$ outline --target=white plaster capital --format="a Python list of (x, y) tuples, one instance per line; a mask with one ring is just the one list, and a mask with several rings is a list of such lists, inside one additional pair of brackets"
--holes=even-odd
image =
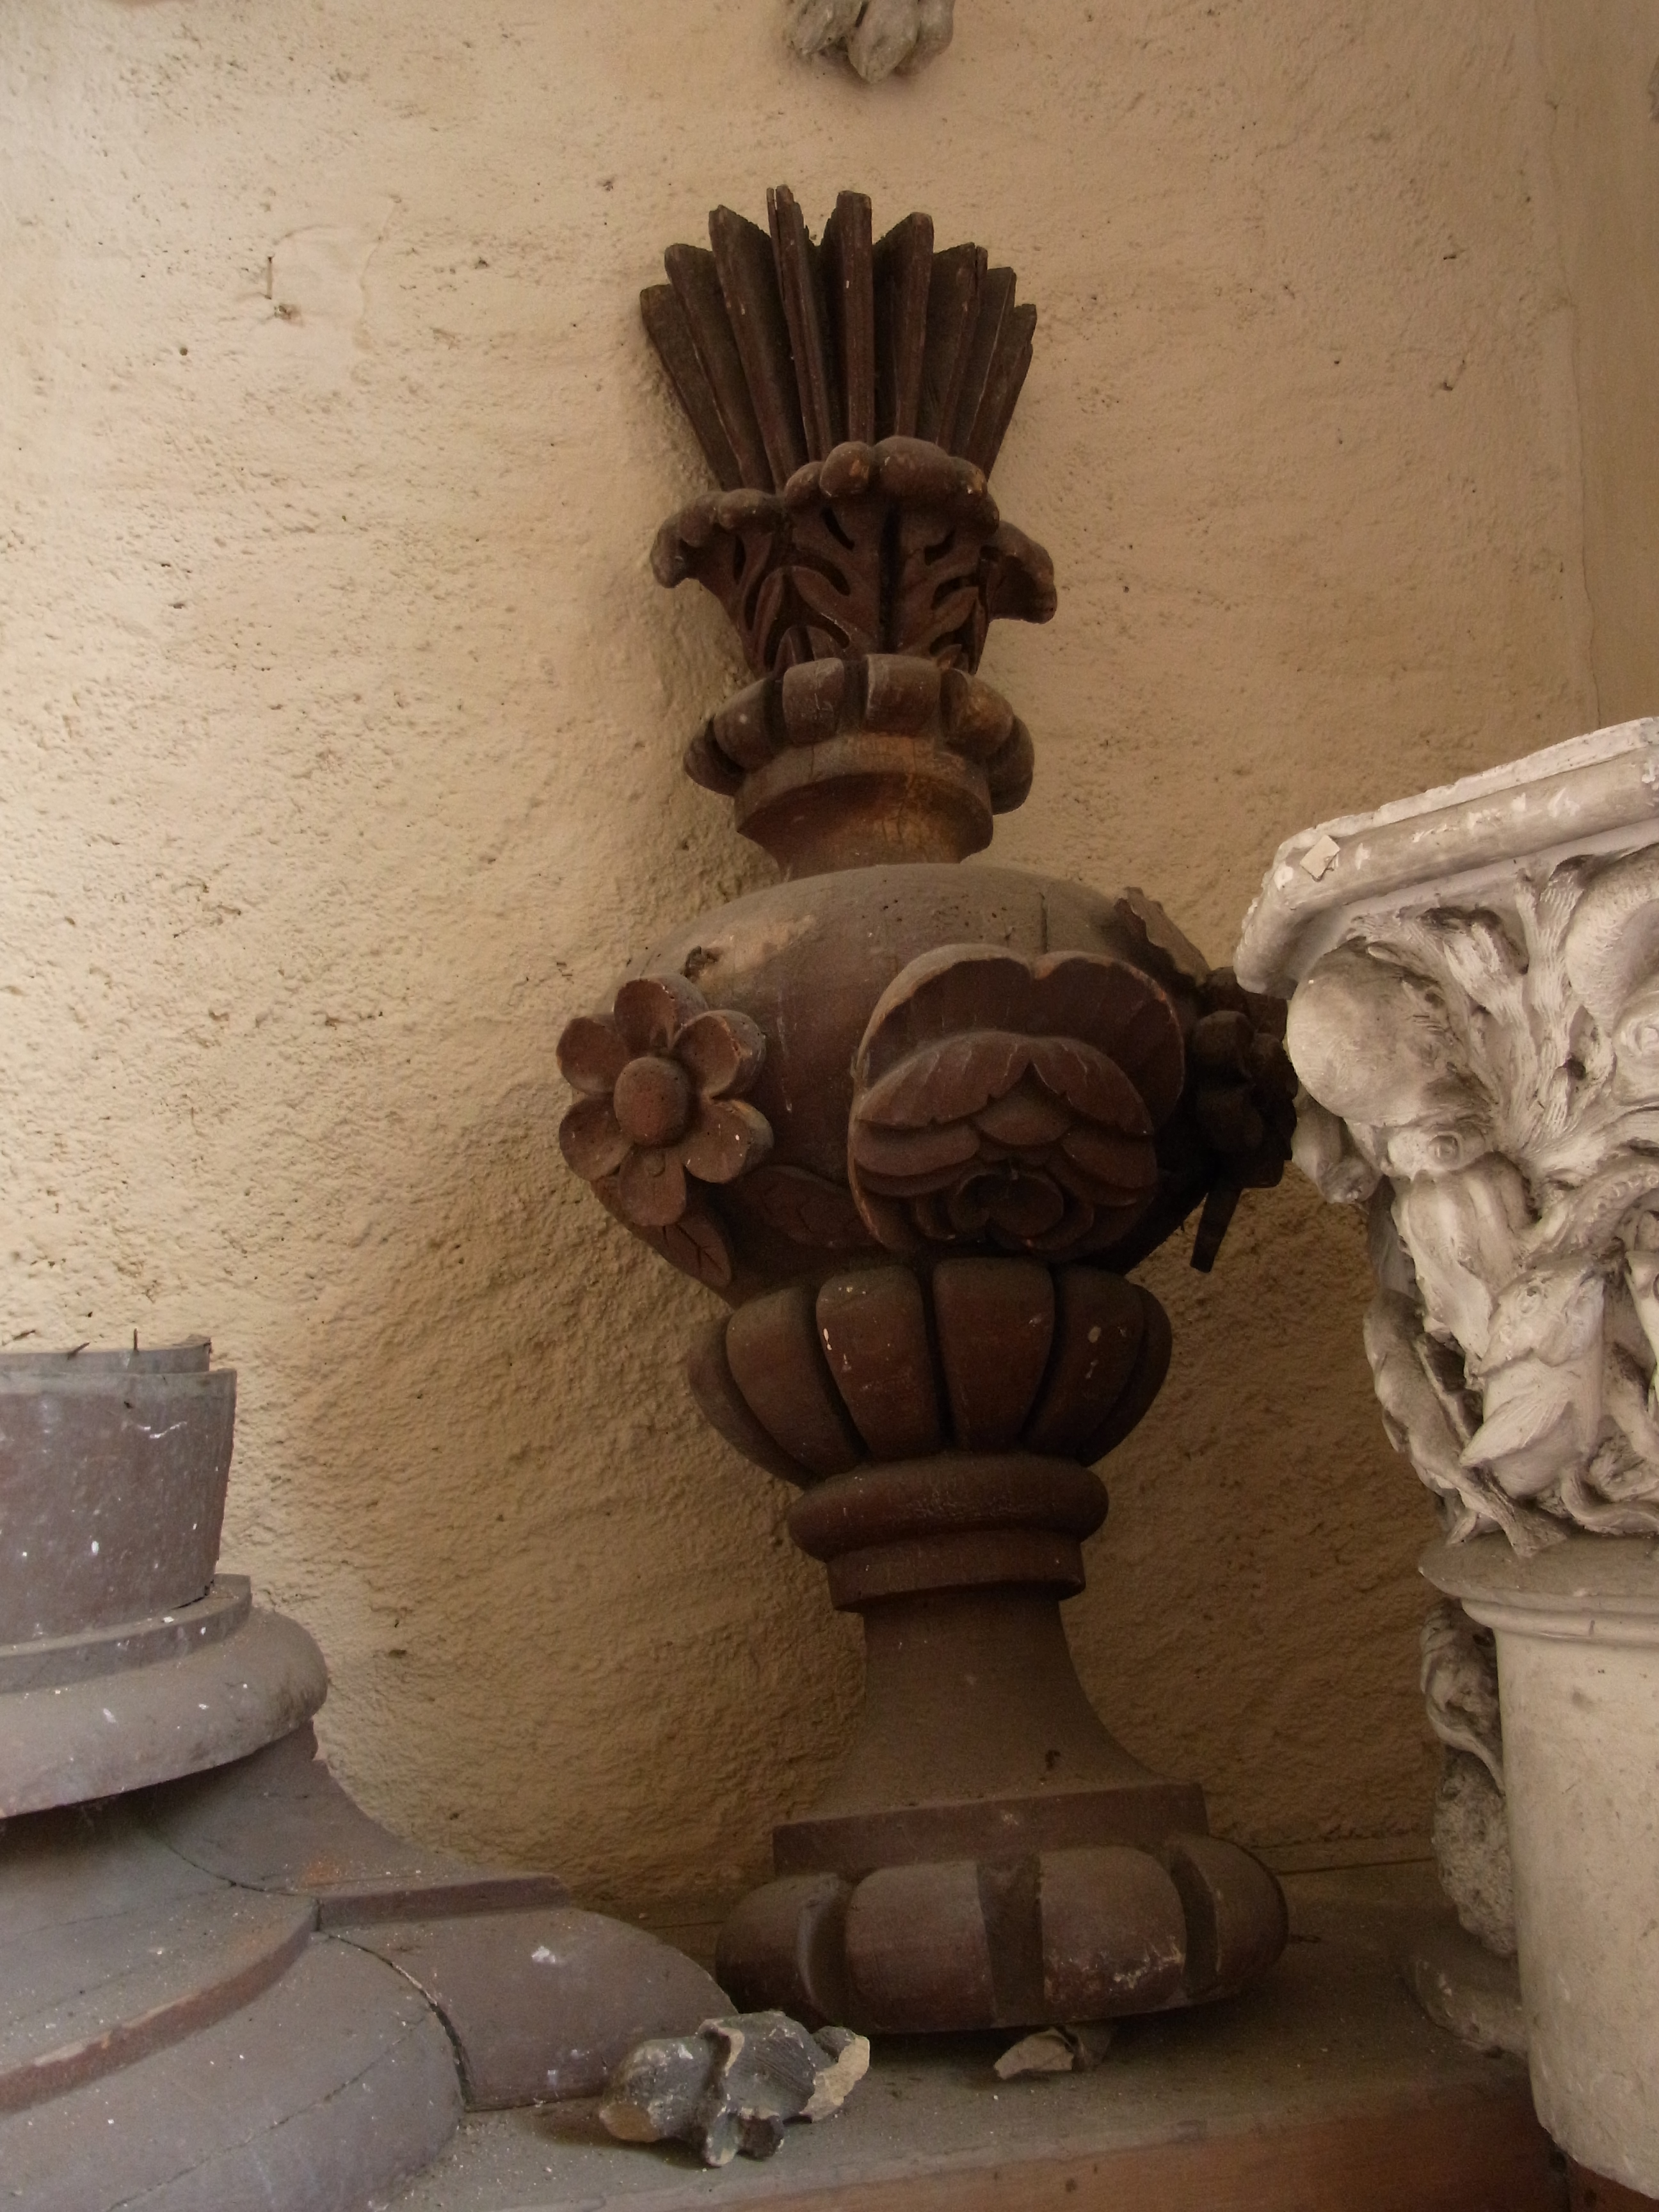
[(1528, 1553), (1574, 1528), (1627, 1536), (1659, 1526), (1659, 720), (1602, 730), (1446, 787), (1304, 831), (1283, 846), (1247, 919), (1234, 966), (1248, 988), (1292, 992), (1286, 1044), (1303, 1085), (1295, 1157), (1326, 1197), (1370, 1204), (1379, 1288), (1365, 1324), (1366, 1347), (1390, 1438), (1442, 1500), (1450, 1537), (1499, 1530)]

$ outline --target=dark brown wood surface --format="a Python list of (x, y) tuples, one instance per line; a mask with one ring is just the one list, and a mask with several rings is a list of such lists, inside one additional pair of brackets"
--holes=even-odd
[(926, 347), (917, 422), (917, 436), (948, 446), (964, 374), (988, 257), (983, 248), (966, 243), (934, 254), (929, 281)]
[(997, 354), (1003, 321), (1013, 306), (1016, 279), (1012, 268), (988, 269), (981, 283), (971, 328), (963, 356), (961, 381), (945, 441), (954, 452), (966, 453)]
[(716, 395), (699, 354), (685, 307), (672, 283), (646, 288), (641, 294), (641, 316), (647, 333), (664, 365), (681, 404), (723, 489), (735, 489), (744, 483), (744, 471), (727, 432)]
[(728, 208), (715, 209), (709, 217), (710, 239), (727, 313), (767, 455), (771, 483), (779, 489), (807, 458), (806, 444), (775, 258), (769, 234)]
[(1648, 2209), (1659, 2204), (1659, 2199), (1640, 2193), (1622, 2183), (1593, 2172), (1575, 2161), (1569, 2161), (1571, 2212), (1648, 2212)]
[(879, 428), (900, 435), (917, 435), (926, 340), (927, 310), (933, 251), (933, 229), (931, 216), (914, 212), (887, 233), (874, 249), (878, 420)]
[(1031, 362), (1037, 316), (1036, 307), (1029, 303), (1012, 304), (1002, 319), (995, 353), (977, 410), (960, 447), (964, 455), (989, 475), (998, 457)]
[[(740, 471), (738, 483), (767, 487), (772, 483), (771, 471), (722, 291), (719, 269), (713, 250), (681, 244), (668, 247), (664, 257), (665, 272), (684, 312), (693, 343), (719, 410), (725, 434)], [(708, 457), (720, 474), (718, 453), (711, 451)]]
[(871, 202), (864, 194), (842, 192), (825, 228), (821, 251), (827, 303), (845, 410), (844, 435), (850, 440), (872, 443), (877, 437), (876, 347), (873, 253)]
[(769, 216), (773, 250), (809, 459), (822, 459), (845, 438), (845, 407), (832, 349), (818, 249), (814, 246), (796, 200), (787, 186), (778, 186), (768, 192)]

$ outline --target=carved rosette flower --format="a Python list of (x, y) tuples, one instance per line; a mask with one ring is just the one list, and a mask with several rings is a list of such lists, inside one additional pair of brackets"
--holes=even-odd
[(762, 1066), (765, 1042), (757, 1025), (740, 1012), (709, 1009), (697, 988), (678, 975), (637, 977), (619, 987), (610, 1016), (579, 1017), (568, 1024), (556, 1046), (560, 1071), (581, 1096), (560, 1124), (560, 1143), (567, 1161), (625, 1221), (646, 1233), (667, 1231), (683, 1221), (694, 1203), (694, 1184), (730, 1184), (767, 1155), (773, 1134), (765, 1116), (744, 1098)]
[(1056, 1259), (1108, 1247), (1127, 1233), (1152, 1202), (1160, 1182), (1154, 1134), (1180, 1099), (1185, 1063), (1180, 1022), (1159, 985), (1128, 964), (1098, 954), (1064, 953), (1029, 959), (988, 946), (952, 946), (921, 957), (901, 974), (877, 1005), (859, 1050), (848, 1145), (849, 1180), (862, 1216), (884, 1246), (904, 1253), (939, 1246), (1027, 1252)]

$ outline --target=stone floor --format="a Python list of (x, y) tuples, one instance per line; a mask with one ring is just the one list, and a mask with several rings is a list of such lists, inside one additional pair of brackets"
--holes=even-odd
[(1409, 1867), (1290, 1877), (1293, 1936), (1284, 1958), (1260, 1989), (1225, 2005), (1123, 2025), (1103, 2065), (1091, 2074), (1000, 2083), (992, 2063), (1011, 2039), (969, 2037), (879, 2043), (870, 2076), (836, 2120), (792, 2130), (775, 2160), (707, 2174), (678, 2149), (618, 2146), (603, 2135), (589, 2104), (471, 2117), (432, 2167), (395, 2200), (397, 2212), (677, 2212), (719, 2202), (818, 2212), (1565, 2212), (1563, 2165), (1536, 2127), (1519, 2061), (1472, 2052), (1430, 2024), (1405, 1990), (1397, 1962), (1413, 1927), (1443, 1910), (1431, 1869)]

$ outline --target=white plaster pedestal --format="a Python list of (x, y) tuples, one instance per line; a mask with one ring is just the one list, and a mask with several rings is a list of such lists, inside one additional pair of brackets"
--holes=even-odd
[(1659, 2191), (1659, 1542), (1580, 1535), (1523, 1561), (1501, 1536), (1432, 1547), (1422, 1563), (1426, 1578), (1496, 1633), (1503, 1713), (1504, 1753), (1533, 2090), (1540, 2120), (1582, 2165), (1650, 2195)]
[(1445, 1538), (1424, 1563), (1429, 1579), (1464, 1608), (1443, 1607), (1425, 1628), (1424, 1685), (1435, 1730), (1507, 1814), (1520, 1969), (1534, 2094), (1542, 2120), (1581, 2166), (1659, 2202), (1659, 720), (1605, 729), (1443, 788), (1304, 830), (1282, 846), (1246, 922), (1234, 964), (1244, 988), (1291, 994), (1286, 1044), (1302, 1083), (1295, 1158), (1326, 1198), (1367, 1206), (1378, 1287), (1364, 1323), (1365, 1346), (1389, 1436), (1439, 1501)]

